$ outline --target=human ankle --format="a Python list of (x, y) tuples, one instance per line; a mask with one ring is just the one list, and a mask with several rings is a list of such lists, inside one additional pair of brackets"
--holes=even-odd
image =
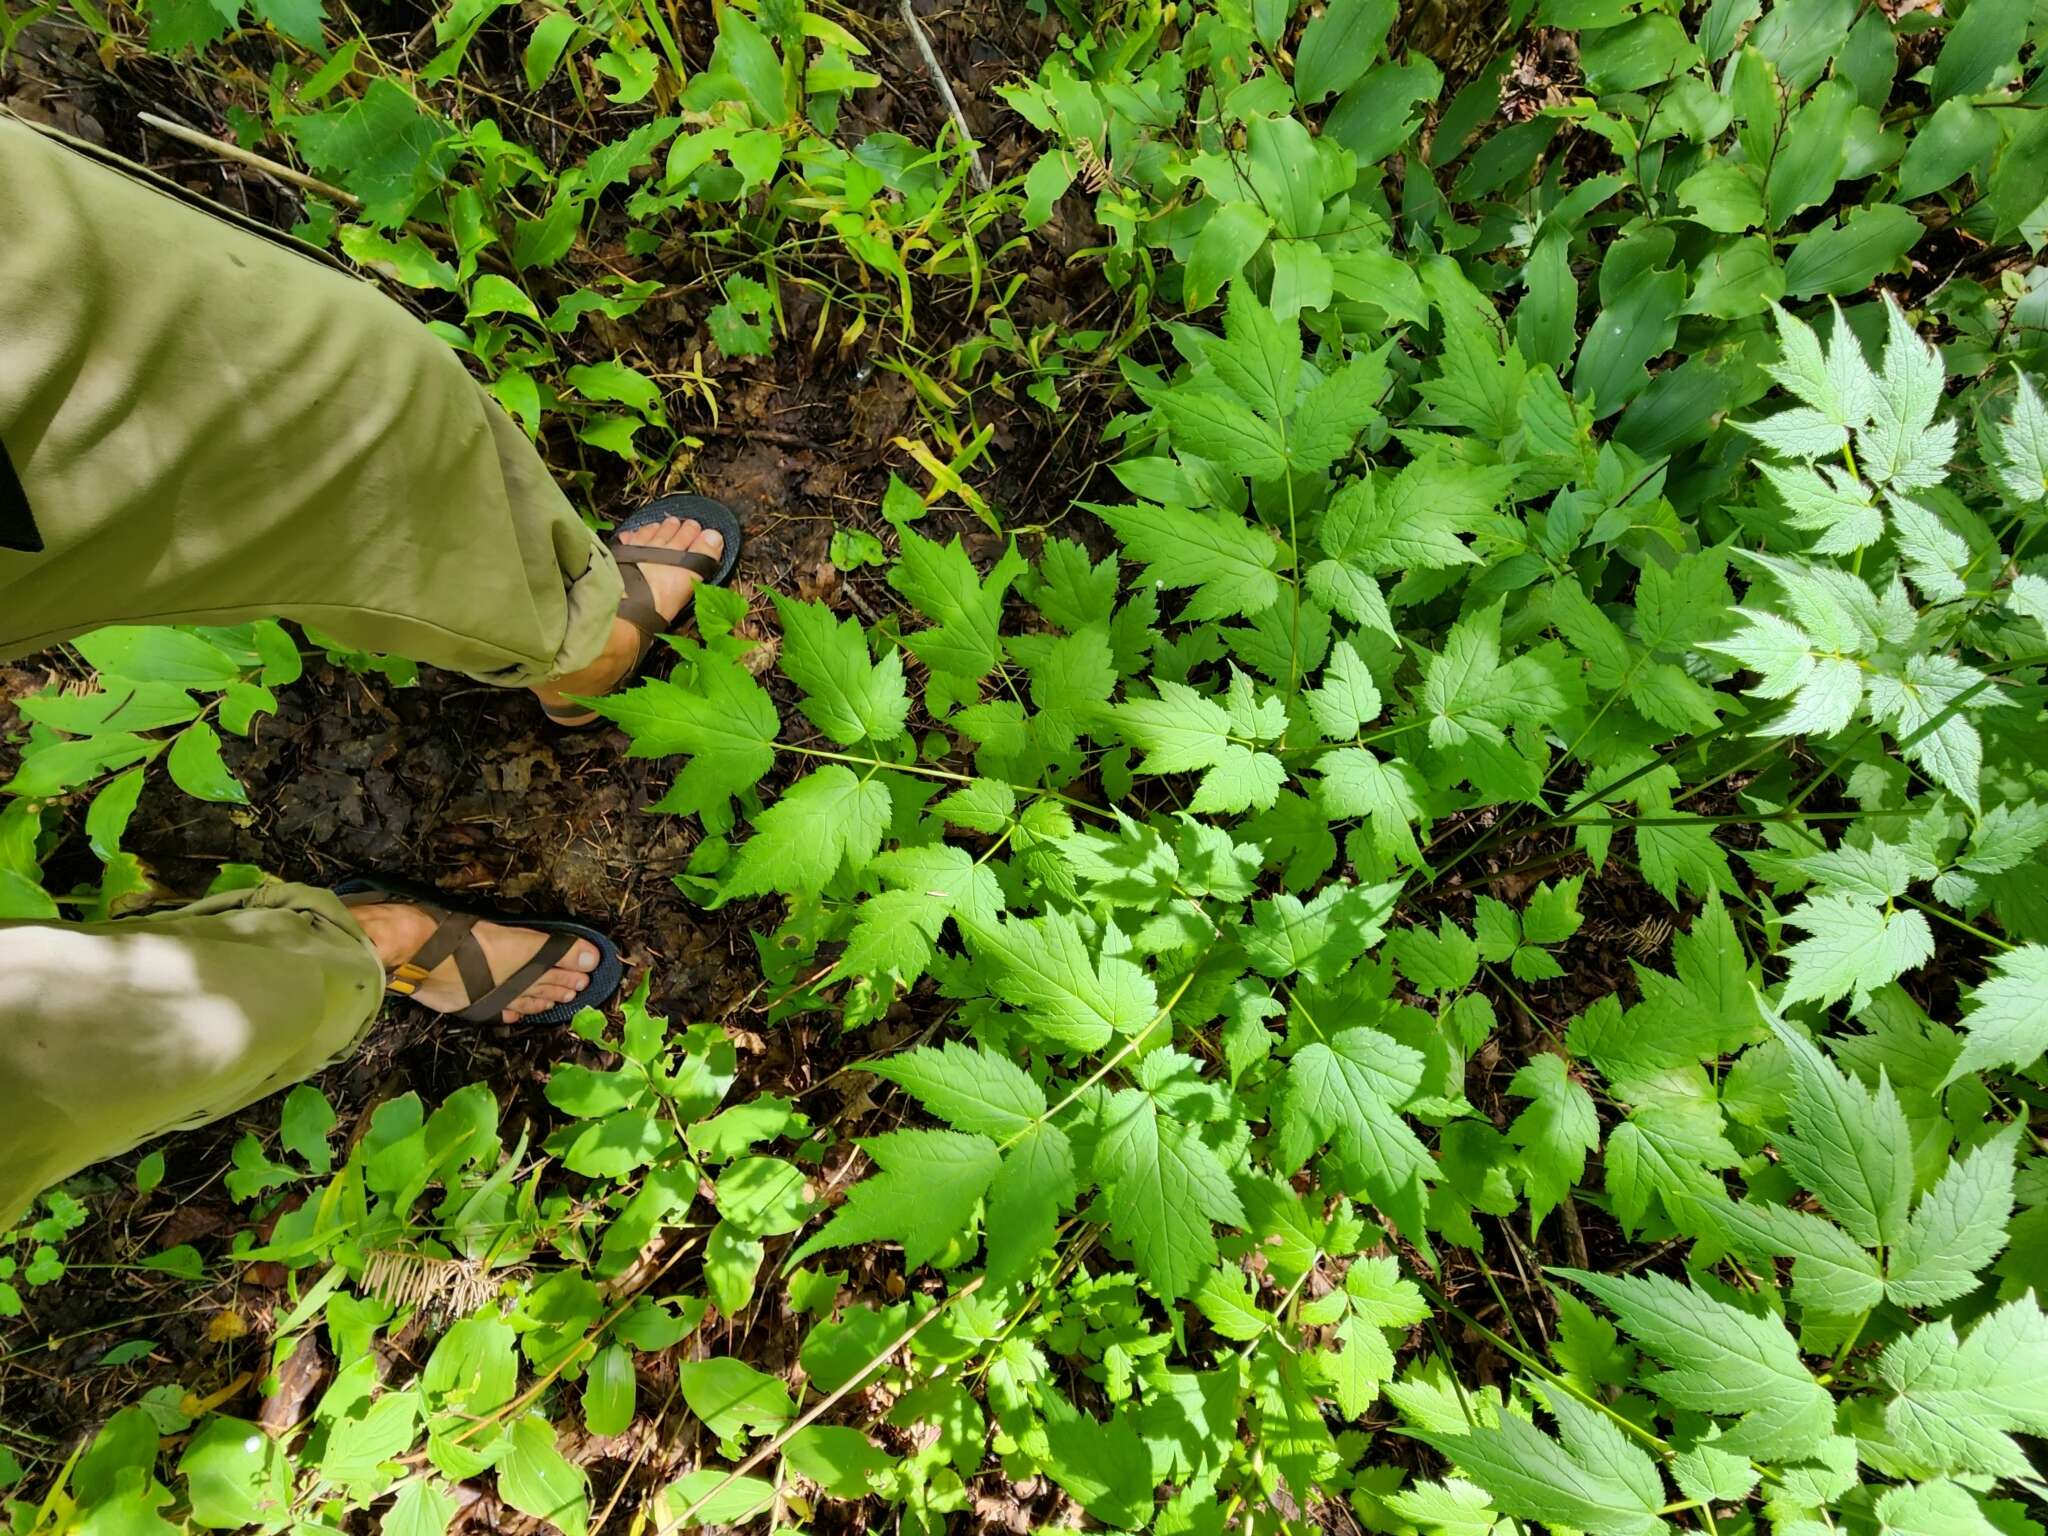
[(399, 903), (377, 903), (354, 908), (351, 914), (370, 942), (387, 969), (396, 967), (417, 952), (431, 928), (431, 921), (415, 908)]

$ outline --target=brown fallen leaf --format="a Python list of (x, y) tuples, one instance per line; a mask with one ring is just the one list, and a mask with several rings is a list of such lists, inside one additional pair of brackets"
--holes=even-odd
[(277, 1391), (264, 1400), (257, 1417), (258, 1424), (275, 1438), (284, 1438), (303, 1417), (306, 1405), (324, 1385), (330, 1375), (329, 1362), (315, 1332), (310, 1330), (299, 1335), (292, 1352), (277, 1369)]

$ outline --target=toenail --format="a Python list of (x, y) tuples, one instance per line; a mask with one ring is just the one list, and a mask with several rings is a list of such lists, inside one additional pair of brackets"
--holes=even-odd
[(577, 964), (584, 970), (594, 970), (598, 957), (594, 951), (586, 947), (578, 953)]
[(715, 552), (722, 550), (723, 542), (722, 534), (717, 529), (707, 529), (703, 531), (702, 540), (706, 547)]

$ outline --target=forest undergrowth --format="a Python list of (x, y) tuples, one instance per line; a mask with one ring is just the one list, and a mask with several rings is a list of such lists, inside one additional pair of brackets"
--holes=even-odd
[[(1842, 0), (1525, 0), (1442, 27), (1387, 0), (1056, 0), (1042, 7), (844, 8), (824, 0), (458, 0), (446, 9), (316, 0), (5, 1), (0, 78), (17, 110), (142, 151), (385, 281), (468, 362), (595, 519), (677, 484), (720, 494), (735, 445), (783, 446), (835, 493), (805, 536), (790, 489), (740, 586), (701, 592), (667, 670), (599, 703), (637, 795), (618, 845), (674, 847), (659, 901), (731, 943), (722, 987), (636, 996), (492, 1059), (444, 1033), (53, 1190), (0, 1248), (0, 1521), (10, 1535), (628, 1529), (1497, 1533), (2042, 1536), (2048, 1415), (2048, 406), (2048, 97), (2033, 6)], [(0, 818), (0, 916), (112, 916), (166, 896), (183, 816), (263, 817), (264, 739), (357, 689), (398, 722), (413, 670), (269, 624), (99, 632), (15, 686)], [(278, 837), (202, 871), (218, 887), (267, 879), (313, 851)]]

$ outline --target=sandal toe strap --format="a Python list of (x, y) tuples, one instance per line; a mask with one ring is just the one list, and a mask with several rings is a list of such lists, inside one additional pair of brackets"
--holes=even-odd
[(490, 989), (480, 994), (465, 975), (465, 987), (472, 999), (471, 1004), (457, 1016), (471, 1022), (495, 1022), (510, 1004), (525, 993), (546, 971), (555, 967), (577, 942), (577, 934), (557, 930), (549, 934), (531, 959), (495, 987), (490, 987), (487, 973), (486, 986)]
[(696, 550), (679, 550), (667, 547), (625, 544), (613, 545), (614, 558), (623, 566), (641, 564), (661, 564), (687, 569), (707, 581), (715, 578), (721, 563), (720, 559)]

